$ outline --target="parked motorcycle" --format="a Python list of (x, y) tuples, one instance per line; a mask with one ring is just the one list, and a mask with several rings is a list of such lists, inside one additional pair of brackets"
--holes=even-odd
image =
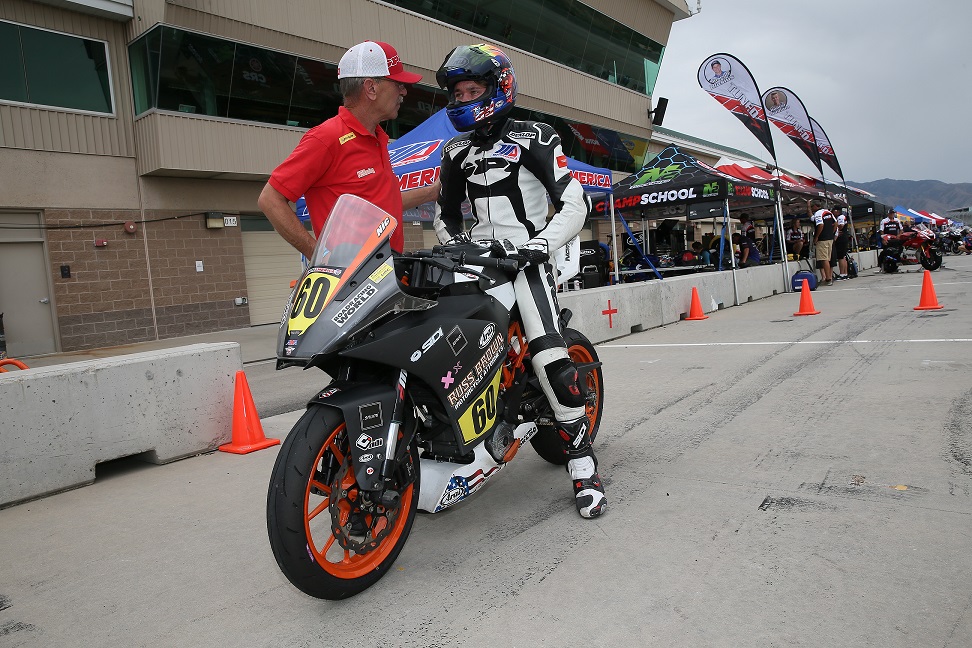
[[(530, 362), (530, 352), (514, 302), (513, 279), (522, 265), (509, 242), (442, 246), (395, 259), (388, 243), (397, 221), (375, 206), (355, 196), (341, 196), (326, 223), (308, 267), (291, 296), (278, 333), (277, 369), (289, 366), (317, 367), (333, 378), (313, 399), (280, 448), (269, 484), (267, 514), (269, 540), (279, 568), (298, 589), (316, 598), (341, 599), (357, 594), (377, 582), (390, 568), (406, 543), (418, 508), (433, 514), (467, 499), (505, 466), (528, 440), (543, 460), (562, 465), (567, 462), (551, 410)], [(566, 309), (559, 314), (568, 350), (580, 374), (592, 440), (596, 435), (603, 407), (603, 379), (596, 351), (584, 335), (566, 327), (571, 315)], [(573, 246), (573, 271), (566, 268), (562, 276), (576, 275), (579, 246)]]
[(878, 265), (887, 273), (892, 273), (898, 270), (899, 265), (914, 265), (921, 264), (925, 269), (933, 271), (941, 267), (943, 256), (937, 243), (935, 233), (923, 224), (916, 224), (913, 229), (902, 232), (895, 237), (888, 237), (881, 252), (878, 257)]

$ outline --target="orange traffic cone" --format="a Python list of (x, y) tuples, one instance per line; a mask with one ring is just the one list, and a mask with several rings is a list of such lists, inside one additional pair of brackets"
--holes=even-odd
[(686, 319), (686, 321), (694, 321), (703, 320), (709, 318), (703, 312), (700, 302), (697, 288), (693, 286), (692, 290), (690, 311), (689, 315)]
[(931, 276), (930, 271), (925, 269), (919, 305), (913, 308), (916, 310), (934, 310), (944, 308), (938, 302)]
[(815, 315), (821, 312), (815, 309), (812, 300), (811, 294), (807, 279), (803, 278), (799, 311), (793, 314), (796, 316), (800, 316)]
[(235, 384), (233, 417), (232, 426), (232, 442), (219, 447), (220, 451), (238, 454), (245, 454), (279, 444), (280, 439), (266, 439), (246, 378), (245, 373), (241, 370), (236, 373)]

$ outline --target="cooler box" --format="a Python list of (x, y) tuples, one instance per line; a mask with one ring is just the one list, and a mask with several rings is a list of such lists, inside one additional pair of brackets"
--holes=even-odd
[(797, 271), (792, 277), (792, 288), (794, 292), (798, 292), (802, 291), (803, 279), (807, 280), (809, 288), (812, 292), (816, 289), (818, 280), (815, 273), (807, 271)]

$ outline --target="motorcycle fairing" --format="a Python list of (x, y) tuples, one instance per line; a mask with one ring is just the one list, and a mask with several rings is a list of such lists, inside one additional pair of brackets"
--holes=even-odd
[[(441, 298), (439, 308), (429, 313), (416, 313), (381, 326), (374, 331), (374, 338), (341, 352), (342, 356), (368, 360), (408, 371), (411, 379), (420, 379), (428, 385), (442, 404), (452, 424), (457, 445), (463, 453), (491, 429), (497, 420), (500, 371), (507, 349), (508, 312), (494, 301), (480, 294)], [(471, 314), (495, 318), (498, 322), (491, 319), (467, 319)], [(454, 314), (461, 317), (441, 317)]]
[(290, 362), (296, 360), (308, 361), (319, 355), (327, 355), (344, 345), (349, 337), (365, 326), (392, 312), (433, 308), (437, 303), (405, 294), (401, 289), (394, 268), (388, 240), (382, 240), (379, 248), (368, 255), (360, 258), (357, 269), (347, 268), (338, 276), (332, 273), (334, 269), (322, 266), (313, 266), (307, 270), (293, 293), (278, 334), (277, 358)]
[(380, 490), (383, 486), (380, 474), (385, 455), (385, 441), (396, 399), (395, 386), (370, 383), (353, 383), (333, 382), (309, 401), (308, 405), (318, 404), (336, 408), (341, 411), (345, 422), (357, 482), (364, 490)]
[[(436, 513), (465, 499), (481, 488), (487, 480), (501, 470), (506, 464), (496, 462), (485, 449), (482, 443), (474, 448), (474, 460), (468, 464), (458, 464), (427, 459), (421, 459), (421, 484), (418, 508), (430, 513)], [(514, 437), (524, 444), (538, 431), (534, 422), (525, 422), (517, 426), (514, 431)]]

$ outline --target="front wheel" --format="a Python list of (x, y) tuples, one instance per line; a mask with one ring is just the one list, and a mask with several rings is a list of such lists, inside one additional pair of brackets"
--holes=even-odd
[[(602, 368), (598, 367), (587, 373), (586, 379), (587, 399), (585, 411), (589, 424), (589, 434), (593, 443), (597, 434), (603, 408), (604, 388)], [(559, 434), (553, 425), (538, 426), (538, 431), (530, 440), (535, 451), (545, 460), (556, 465), (566, 465), (566, 454)], [(598, 362), (598, 357), (593, 345), (581, 332), (569, 328), (564, 330), (564, 338), (567, 345), (569, 357), (577, 365)]]
[(267, 518), (269, 541), (279, 567), (291, 583), (305, 593), (318, 598), (336, 600), (353, 596), (374, 584), (387, 572), (401, 551), (410, 532), (417, 508), (419, 492), (419, 460), (415, 444), (410, 445), (405, 460), (414, 470), (398, 472), (411, 474), (415, 477), (404, 488), (392, 483), (401, 495), (396, 505), (388, 507), (369, 500), (367, 492), (359, 489), (354, 474), (346, 426), (339, 410), (312, 404), (293, 428), (281, 448), (272, 471), (267, 502)]
[(924, 248), (919, 248), (919, 256), (921, 264), (925, 269), (932, 271), (939, 269), (941, 266), (943, 261), (941, 252), (938, 249), (929, 247), (927, 255)]

